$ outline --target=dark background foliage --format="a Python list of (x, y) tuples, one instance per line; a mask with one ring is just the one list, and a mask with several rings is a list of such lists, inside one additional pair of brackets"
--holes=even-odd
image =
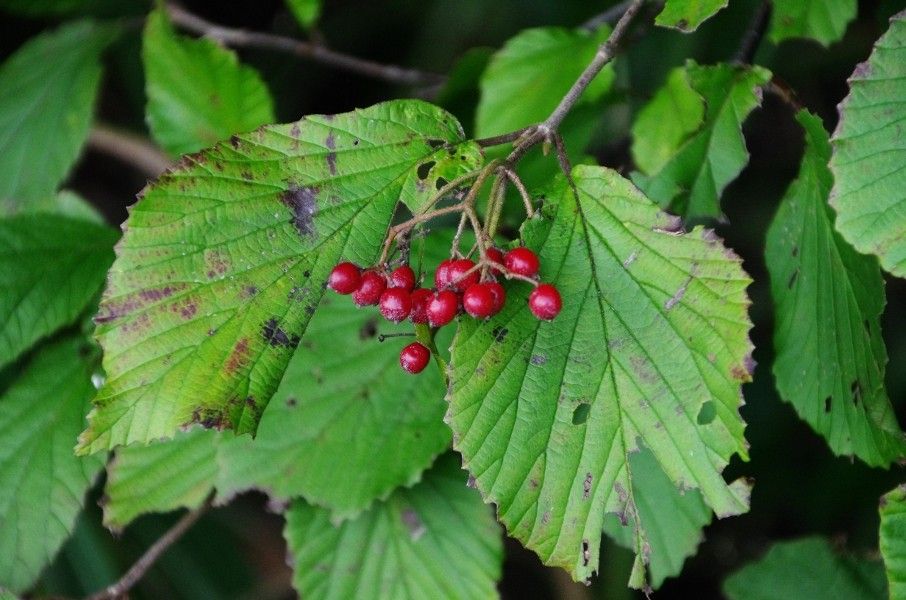
[[(773, 317), (763, 256), (765, 232), (785, 188), (795, 176), (802, 150), (802, 135), (790, 108), (769, 94), (743, 128), (751, 155), (749, 165), (724, 194), (723, 206), (727, 219), (717, 230), (742, 257), (755, 282), (750, 289), (757, 368), (754, 381), (745, 387), (747, 438), (751, 446), (751, 462), (733, 462), (726, 474), (729, 480), (745, 474), (756, 481), (750, 514), (711, 524), (697, 555), (687, 561), (682, 577), (667, 581), (655, 597), (719, 597), (722, 579), (744, 563), (760, 556), (771, 542), (811, 534), (824, 534), (857, 555), (869, 555), (877, 548), (877, 499), (905, 477), (902, 466), (887, 472), (831, 455), (825, 442), (797, 418), (792, 408), (778, 399), (770, 372)], [(320, 30), (334, 47), (361, 56), (447, 74), (466, 50), (480, 46), (495, 48), (524, 28), (545, 25), (576, 26), (603, 8), (596, 3), (578, 0), (401, 0), (393, 2), (327, 0)], [(231, 598), (260, 599), (292, 597), (279, 516), (269, 513), (265, 497), (253, 493), (209, 514), (154, 567), (134, 592), (134, 598)], [(690, 58), (706, 63), (732, 59), (759, 3), (753, 0), (737, 0), (690, 36), (653, 28), (631, 41), (618, 76), (618, 93), (591, 148), (602, 164), (618, 168), (630, 167), (628, 128), (631, 114), (661, 85), (668, 70)], [(865, 0), (844, 39), (827, 50), (809, 41), (787, 41), (778, 47), (765, 40), (755, 58), (798, 92), (801, 103), (821, 116), (830, 131), (836, 124), (836, 105), (847, 92), (846, 79), (857, 63), (866, 59), (891, 14), (906, 7), (902, 0)], [(75, 597), (113, 582), (176, 516), (145, 516), (117, 537), (102, 529), (95, 491), (74, 535), (40, 583), (38, 591)], [(293, 120), (304, 114), (340, 112), (412, 93), (408, 90), (271, 52), (245, 51), (241, 58), (259, 69), (274, 94), (279, 121)], [(627, 598), (637, 595), (624, 587), (632, 560), (629, 552), (606, 542), (602, 550), (601, 575), (589, 589), (572, 583), (564, 572), (543, 568), (534, 555), (509, 540), (501, 590), (504, 597)], [(140, 56), (140, 17), (149, 7), (139, 2), (100, 2), (99, 16), (133, 16), (135, 25), (106, 57), (108, 63), (98, 112), (102, 121), (142, 132), (145, 101)], [(146, 183), (142, 175), (108, 156), (88, 150), (67, 185), (96, 203), (112, 223), (121, 223), (136, 192)], [(906, 417), (906, 281), (886, 276), (888, 304), (881, 324), (889, 354), (887, 387), (902, 424)], [(236, 0), (229, 2), (185, 1), (188, 9), (223, 25), (302, 35), (280, 0)], [(0, 54), (4, 59), (28, 38), (55, 23), (0, 14)], [(470, 85), (447, 106), (465, 123), (470, 123), (478, 93)]]

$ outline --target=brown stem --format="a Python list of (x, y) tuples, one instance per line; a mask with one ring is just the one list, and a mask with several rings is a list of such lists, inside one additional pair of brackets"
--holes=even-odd
[(184, 535), (210, 508), (213, 500), (213, 491), (200, 506), (187, 513), (147, 550), (120, 579), (103, 590), (87, 597), (86, 600), (111, 600), (124, 597), (141, 579), (167, 549)]
[(527, 217), (531, 219), (534, 215), (534, 209), (531, 198), (523, 182), (516, 172), (509, 168), (505, 168), (506, 175), (516, 188), (521, 196), (524, 203)]
[(742, 39), (735, 58), (736, 62), (743, 64), (751, 64), (755, 54), (766, 31), (770, 20), (771, 10), (771, 2), (768, 0), (763, 0), (755, 12), (747, 30)]
[(122, 131), (104, 124), (96, 124), (91, 130), (88, 141), (88, 148), (111, 156), (133, 167), (148, 178), (155, 178), (173, 163), (171, 159), (156, 146), (146, 139), (140, 136)]
[(445, 80), (444, 76), (409, 68), (379, 63), (338, 52), (318, 43), (304, 41), (273, 34), (224, 27), (208, 21), (175, 4), (167, 4), (167, 11), (173, 23), (186, 30), (218, 41), (228, 46), (268, 49), (285, 52), (336, 68), (345, 70), (369, 77), (397, 84), (417, 86), (436, 84)]

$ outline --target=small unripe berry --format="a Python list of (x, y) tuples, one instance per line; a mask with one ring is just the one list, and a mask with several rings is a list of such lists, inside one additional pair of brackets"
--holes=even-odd
[(562, 301), (559, 292), (553, 285), (547, 284), (539, 284), (531, 293), (528, 301), (531, 312), (538, 318), (544, 320), (551, 320), (555, 318), (562, 308)]
[(406, 371), (413, 374), (417, 374), (424, 370), (430, 359), (430, 350), (419, 342), (413, 342), (402, 349), (399, 360), (402, 368)]
[(504, 256), (504, 265), (510, 272), (528, 277), (534, 277), (538, 272), (540, 265), (537, 255), (530, 249), (523, 247), (519, 247), (511, 250)]
[(486, 318), (493, 314), (495, 303), (495, 296), (487, 284), (481, 283), (477, 283), (468, 287), (463, 294), (462, 302), (465, 312), (476, 318)]
[(472, 285), (479, 282), (480, 275), (477, 269), (466, 275), (476, 264), (470, 259), (461, 259), (453, 261), (449, 268), (450, 280), (449, 286), (456, 291), (462, 292)]
[(354, 292), (359, 288), (361, 281), (361, 271), (358, 266), (350, 262), (343, 262), (336, 265), (329, 275), (328, 283), (328, 287), (337, 293), (346, 295)]
[(435, 276), (434, 280), (436, 289), (441, 290), (447, 288), (451, 281), (451, 277), (450, 268), (455, 261), (452, 259), (447, 259), (438, 264), (435, 272)]
[(434, 293), (430, 289), (420, 288), (415, 290), (411, 294), (411, 309), (409, 317), (412, 322), (416, 324), (424, 324), (428, 322), (428, 318), (426, 310), (429, 301)]
[(432, 295), (427, 304), (426, 311), (428, 322), (432, 327), (439, 327), (445, 325), (453, 320), (458, 311), (459, 305), (459, 299), (456, 293), (448, 290), (442, 290)]
[(502, 285), (496, 281), (492, 281), (485, 284), (491, 292), (494, 298), (493, 310), (491, 314), (492, 316), (500, 312), (505, 303), (506, 297), (506, 292)]
[(398, 323), (406, 319), (410, 313), (412, 304), (410, 293), (405, 289), (392, 287), (385, 290), (380, 297), (379, 308), (381, 313), (387, 320)]
[(414, 271), (407, 265), (402, 265), (393, 271), (389, 277), (389, 288), (400, 288), (404, 289), (408, 292), (411, 292), (415, 285), (416, 279)]
[(361, 282), (359, 287), (352, 295), (353, 300), (356, 305), (361, 306), (376, 305), (380, 300), (380, 298), (386, 288), (386, 279), (383, 275), (373, 271), (367, 271), (361, 275)]

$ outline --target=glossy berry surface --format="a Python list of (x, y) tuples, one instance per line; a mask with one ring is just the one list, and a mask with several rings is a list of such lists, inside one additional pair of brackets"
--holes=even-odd
[(477, 318), (487, 318), (493, 314), (495, 305), (495, 294), (491, 290), (488, 284), (480, 283), (475, 283), (467, 288), (463, 294), (462, 302), (464, 310), (470, 315)]
[(441, 290), (447, 288), (451, 281), (451, 274), (450, 270), (452, 265), (455, 261), (452, 259), (447, 259), (438, 264), (435, 272), (435, 276), (434, 280), (436, 289)]
[(398, 287), (392, 287), (385, 290), (380, 297), (379, 306), (380, 312), (387, 320), (398, 323), (406, 319), (410, 314), (412, 303), (410, 294), (408, 290)]
[(399, 360), (402, 368), (409, 373), (416, 374), (424, 370), (430, 359), (430, 350), (419, 342), (413, 342), (402, 349)]
[(359, 288), (361, 281), (361, 271), (359, 267), (352, 263), (348, 262), (343, 262), (336, 265), (329, 275), (328, 282), (328, 287), (338, 293), (346, 295), (354, 292)]
[[(499, 264), (503, 267), (505, 258), (503, 252), (497, 248), (493, 247), (488, 249), (486, 253), (487, 257), (491, 262)], [(492, 267), (495, 271), (502, 272), (502, 269), (498, 269)]]
[(540, 284), (530, 294), (528, 302), (531, 312), (538, 318), (544, 320), (551, 320), (555, 318), (562, 308), (562, 301), (559, 292), (554, 286), (547, 284)]
[(407, 265), (402, 265), (393, 271), (389, 277), (389, 288), (401, 288), (409, 292), (411, 292), (415, 286), (416, 278), (414, 271)]
[(416, 324), (423, 324), (428, 323), (427, 308), (428, 303), (434, 293), (431, 290), (423, 288), (415, 289), (411, 294), (411, 309), (409, 317), (412, 322)]
[(475, 265), (474, 261), (467, 259), (460, 259), (452, 262), (449, 268), (449, 284), (455, 291), (462, 292), (471, 286), (479, 282), (480, 274), (478, 270), (473, 271), (466, 275)]
[(537, 255), (530, 249), (524, 247), (520, 247), (509, 251), (504, 258), (504, 265), (510, 272), (529, 277), (534, 277), (538, 272), (540, 265)]
[(426, 309), (426, 314), (428, 319), (428, 323), (433, 327), (439, 327), (445, 325), (454, 319), (458, 311), (459, 299), (456, 293), (448, 290), (442, 290), (432, 295), (429, 300)]
[(501, 284), (495, 281), (484, 283), (491, 292), (494, 298), (493, 310), (491, 314), (492, 315), (499, 313), (506, 301), (506, 294), (505, 290)]
[(386, 278), (382, 275), (374, 271), (367, 271), (361, 275), (361, 282), (359, 288), (353, 293), (352, 298), (356, 305), (361, 306), (376, 305), (380, 300), (381, 296), (386, 288)]

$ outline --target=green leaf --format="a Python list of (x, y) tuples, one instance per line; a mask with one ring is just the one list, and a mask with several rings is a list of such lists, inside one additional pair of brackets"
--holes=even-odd
[(319, 19), (322, 8), (322, 0), (286, 0), (287, 5), (301, 26), (305, 29), (311, 29)]
[(770, 81), (771, 75), (765, 68), (736, 66), (725, 64), (703, 67), (689, 60), (686, 65), (671, 72), (666, 84), (640, 112), (633, 127), (633, 156), (640, 171), (632, 174), (633, 181), (651, 198), (663, 207), (692, 220), (720, 216), (720, 197), (724, 189), (741, 172), (749, 157), (741, 131), (742, 124), (753, 109), (761, 103), (761, 87)]
[(382, 320), (376, 309), (360, 310), (347, 298), (325, 297), (262, 420), (254, 441), (246, 436), (223, 446), (221, 457), (224, 471), (218, 487), (222, 495), (249, 488), (263, 489), (275, 497), (287, 500), (300, 495), (311, 503), (328, 508), (336, 520), (353, 516), (377, 499), (386, 498), (397, 486), (414, 484), (450, 442), (450, 431), (444, 424), (443, 384), (437, 369), (429, 369), (416, 378), (399, 368), (399, 349), (412, 339), (378, 341), (377, 334), (412, 331), (412, 325), (393, 326)]
[(0, 203), (27, 204), (32, 201), (51, 197), (76, 160), (89, 132), (95, 99), (101, 74), (100, 54), (115, 37), (115, 29), (87, 21), (79, 21), (67, 24), (54, 31), (42, 34), (30, 40), (0, 66)]
[(72, 450), (94, 391), (91, 376), (97, 357), (96, 349), (82, 338), (67, 338), (39, 348), (16, 373), (15, 379), (0, 397), (0, 532), (0, 585), (15, 591), (26, 591), (50, 561), (73, 529), (77, 515), (83, 505), (85, 493), (103, 464), (103, 457), (76, 457)]
[(104, 510), (104, 525), (115, 530), (120, 530), (137, 517), (146, 513), (171, 511), (181, 507), (194, 508), (201, 505), (213, 488), (219, 469), (217, 454), (221, 441), (219, 432), (196, 428), (177, 434), (172, 440), (146, 445), (138, 444), (119, 448), (107, 468), (108, 478), (102, 503)]
[(797, 117), (806, 134), (806, 149), (798, 179), (789, 187), (767, 236), (766, 255), (776, 311), (774, 372), (779, 393), (827, 441), (835, 454), (855, 455), (872, 466), (886, 466), (906, 454), (906, 442), (883, 384), (887, 356), (880, 328), (880, 317), (885, 303), (884, 286), (876, 258), (859, 255), (833, 228), (833, 214), (827, 203), (833, 180), (827, 164), (832, 151), (821, 120), (803, 110)]
[[(598, 47), (610, 35), (610, 28), (605, 26), (595, 32), (551, 27), (524, 30), (509, 40), (492, 58), (481, 79), (481, 96), (476, 115), (476, 137), (486, 137), (505, 133), (537, 123), (547, 118), (597, 52)], [(609, 90), (614, 80), (614, 70), (609, 64), (595, 79), (583, 95), (580, 102), (593, 102)]]
[(840, 105), (840, 119), (832, 139), (833, 153), (830, 164), (835, 180), (830, 202), (837, 212), (836, 228), (861, 253), (878, 255), (883, 269), (899, 277), (906, 277), (906, 191), (906, 149), (902, 142), (902, 124), (906, 116), (906, 10), (893, 17), (888, 31), (881, 37), (868, 61), (857, 66), (850, 80), (850, 92)]
[(441, 457), (421, 483), (410, 489), (402, 489), (357, 518), (337, 526), (331, 523), (329, 512), (298, 501), (286, 514), (285, 536), (290, 550), (294, 586), (302, 597), (344, 600), (351, 598), (390, 599), (421, 599), (430, 598), (469, 599), (497, 597), (495, 585), (501, 574), (502, 542), (499, 528), (477, 493), (467, 487), (454, 455)]
[(540, 322), (526, 309), (527, 285), (509, 284), (507, 308), (487, 323), (461, 322), (452, 351), (452, 376), (447, 420), (453, 430), (455, 443), (486, 501), (497, 504), (499, 517), (511, 534), (537, 553), (546, 564), (565, 567), (576, 579), (587, 579), (597, 566), (600, 534), (605, 511), (633, 517), (638, 511), (629, 456), (642, 441), (677, 488), (699, 488), (705, 501), (721, 518), (748, 510), (748, 490), (742, 481), (727, 485), (720, 473), (734, 452), (747, 457), (740, 414), (740, 385), (750, 379), (751, 363), (745, 288), (751, 281), (740, 268), (740, 260), (710, 231), (699, 228), (682, 234), (678, 219), (664, 214), (627, 181), (610, 169), (582, 166), (573, 171), (578, 198), (562, 180), (545, 197), (545, 215), (527, 223), (522, 240), (541, 257), (541, 279), (557, 284), (563, 299), (563, 312), (552, 322)]
[(191, 157), (146, 190), (132, 210), (97, 318), (107, 377), (80, 443), (80, 452), (93, 452), (117, 445), (172, 436), (181, 427), (198, 422), (206, 426), (253, 432), (320, 300), (329, 271), (342, 259), (365, 265), (374, 264), (398, 199), (420, 207), (438, 187), (439, 178), (474, 169), (481, 161), (480, 149), (472, 142), (462, 143), (462, 132), (452, 115), (421, 101), (396, 101), (341, 115), (308, 117), (294, 124), (268, 126)]
[(113, 260), (113, 245), (118, 235), (110, 228), (85, 221), (47, 214), (36, 214), (0, 218), (0, 303), (0, 367), (9, 363), (38, 341), (62, 327), (73, 324), (102, 289), (106, 272)]
[(656, 18), (655, 23), (660, 26), (674, 28), (687, 33), (695, 31), (701, 23), (710, 18), (720, 10), (728, 6), (729, 0), (667, 0), (664, 8)]
[(901, 485), (882, 497), (880, 505), (880, 548), (885, 564), (890, 598), (894, 599), (906, 597), (906, 485)]
[(808, 38), (812, 39), (827, 47), (842, 38), (848, 25), (857, 16), (857, 0), (773, 0), (773, 8), (768, 35), (772, 42), (778, 43), (791, 38)]
[(652, 453), (645, 447), (639, 452), (631, 455), (629, 463), (632, 474), (633, 496), (637, 505), (639, 525), (628, 513), (624, 525), (616, 515), (607, 514), (604, 523), (604, 531), (619, 544), (629, 549), (635, 549), (638, 543), (637, 535), (646, 535), (642, 542), (644, 553), (636, 558), (633, 574), (630, 585), (637, 588), (644, 587), (644, 569), (646, 562), (650, 573), (650, 586), (656, 590), (666, 578), (678, 575), (681, 571), (686, 558), (693, 555), (703, 538), (702, 529), (711, 522), (711, 513), (697, 490), (687, 490), (682, 494), (662, 470)]
[(793, 541), (778, 543), (771, 547), (763, 558), (746, 566), (724, 581), (723, 592), (731, 600), (774, 600), (778, 598), (792, 598), (834, 600), (878, 600), (885, 597), (883, 570), (879, 562), (857, 559), (836, 554), (824, 538), (812, 537)]
[(227, 138), (233, 133), (250, 131), (261, 125), (274, 122), (273, 103), (267, 87), (253, 68), (240, 64), (234, 52), (220, 46), (210, 39), (193, 39), (177, 35), (164, 13), (157, 9), (149, 15), (144, 33), (142, 54), (146, 77), (147, 109), (148, 121), (152, 134), (165, 150), (175, 155), (193, 152)]

